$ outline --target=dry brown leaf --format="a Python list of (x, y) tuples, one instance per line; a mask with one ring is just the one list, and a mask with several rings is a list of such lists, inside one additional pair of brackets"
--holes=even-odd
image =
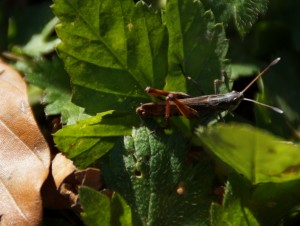
[(10, 225), (34, 226), (41, 224), (42, 216), (42, 204), (40, 192), (41, 187), (48, 175), (50, 159), (50, 151), (45, 140), (38, 127), (35, 121), (28, 101), (26, 84), (20, 75), (13, 69), (0, 61), (0, 157), (0, 206), (1, 226)]
[(76, 168), (71, 160), (65, 157), (62, 153), (58, 153), (54, 158), (52, 161), (52, 174), (56, 187), (57, 191), (59, 189), (61, 185), (68, 176), (73, 173), (76, 169)]
[(45, 185), (43, 189), (43, 198), (45, 207), (50, 208), (59, 209), (72, 208), (76, 213), (80, 213), (81, 211), (80, 205), (78, 205), (78, 193), (79, 187), (83, 185), (91, 187), (97, 190), (102, 186), (101, 175), (101, 171), (96, 168), (88, 168), (83, 170), (79, 170), (74, 166), (73, 162), (64, 155), (62, 153), (58, 153), (52, 160), (51, 172)]
[(76, 168), (71, 160), (67, 159), (62, 153), (57, 153), (54, 157), (51, 163), (51, 171), (49, 175), (42, 188), (42, 192), (43, 204), (45, 208), (52, 209), (70, 209), (73, 202), (71, 204), (69, 198), (61, 194), (61, 189), (62, 185), (67, 178), (76, 170)]

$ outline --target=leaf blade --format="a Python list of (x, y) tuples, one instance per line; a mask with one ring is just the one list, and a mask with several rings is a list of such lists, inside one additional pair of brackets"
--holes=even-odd
[(247, 125), (229, 124), (227, 125), (219, 125), (207, 129), (204, 133), (198, 132), (198, 138), (216, 155), (238, 172), (242, 174), (254, 184), (270, 182), (278, 183), (285, 182), (292, 180), (299, 179), (300, 175), (299, 167), (300, 161), (299, 146), (286, 142), (262, 130), (256, 129)]
[[(187, 76), (189, 76), (200, 84), (202, 91), (207, 94), (213, 93), (213, 82), (216, 78), (220, 77), (221, 71), (224, 67), (225, 56), (227, 52), (228, 44), (228, 40), (226, 39), (224, 29), (222, 24), (217, 24), (211, 11), (205, 11), (203, 6), (200, 1), (172, 0), (167, 2), (166, 8), (166, 12), (164, 17), (170, 34), (169, 67), (169, 73), (167, 79), (166, 90), (176, 90), (186, 92), (188, 90), (190, 95), (199, 95), (199, 91), (194, 89), (191, 83), (185, 81)], [(182, 69), (177, 66), (182, 64)]]
[[(68, 72), (69, 72), (74, 89), (73, 101), (86, 109), (88, 113), (94, 114), (98, 112), (114, 109), (121, 110), (133, 111), (138, 104), (146, 101), (149, 97), (143, 92), (146, 86), (158, 83), (162, 83), (163, 79), (153, 79), (157, 77), (163, 78), (167, 70), (166, 58), (167, 40), (167, 35), (166, 30), (159, 19), (159, 14), (152, 13), (149, 7), (141, 3), (134, 5), (132, 1), (101, 1), (91, 1), (85, 5), (80, 3), (80, 1), (73, 1), (71, 6), (69, 2), (66, 4), (60, 0), (56, 0), (54, 6), (54, 11), (62, 22), (57, 28), (58, 35), (63, 42), (58, 46), (59, 53), (65, 63)], [(163, 61), (157, 66), (158, 60)], [(101, 99), (101, 105), (97, 104)]]
[(79, 121), (76, 125), (66, 126), (54, 134), (54, 141), (60, 150), (67, 154), (67, 156), (73, 160), (76, 166), (83, 168), (94, 162), (110, 150), (114, 146), (115, 138), (125, 135), (130, 134), (133, 125), (137, 125), (140, 123), (138, 118), (136, 115), (111, 111), (100, 113), (93, 117)]

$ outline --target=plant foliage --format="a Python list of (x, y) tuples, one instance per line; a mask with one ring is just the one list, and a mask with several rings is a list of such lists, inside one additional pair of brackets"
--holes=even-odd
[[(88, 225), (269, 225), (287, 224), (299, 205), (299, 166), (300, 162), (299, 145), (283, 140), (299, 137), (299, 116), (297, 67), (290, 67), (287, 59), (293, 59), (292, 66), (298, 65), (298, 58), (289, 53), (284, 53), (277, 72), (272, 68), (265, 77), (265, 87), (261, 82), (259, 89), (265, 92), (258, 95), (258, 100), (283, 108), (285, 116), (274, 115), (269, 109), (255, 108), (256, 124), (270, 132), (245, 124), (246, 120), (239, 117), (232, 118), (224, 111), (225, 121), (237, 121), (241, 122), (221, 124), (215, 117), (190, 121), (181, 117), (173, 117), (167, 130), (163, 117), (154, 119), (139, 116), (134, 112), (140, 104), (160, 100), (143, 92), (147, 86), (163, 90), (183, 92), (193, 96), (215, 93), (214, 79), (223, 80), (219, 91), (223, 93), (230, 92), (233, 80), (257, 73), (266, 63), (266, 58), (261, 58), (281, 36), (291, 30), (293, 47), (299, 50), (298, 39), (299, 33), (296, 25), (297, 12), (288, 16), (284, 25), (277, 23), (277, 17), (254, 26), (255, 22), (267, 12), (268, 0), (232, 0), (228, 1), (200, 0), (135, 1), (131, 0), (53, 0), (52, 10), (55, 18), (49, 10), (38, 14), (36, 20), (30, 22), (36, 26), (28, 26), (29, 21), (22, 21), (22, 15), (30, 15), (30, 10), (13, 17), (8, 36), (0, 35), (0, 49), (4, 49), (8, 41), (13, 52), (11, 59), (17, 59), (15, 67), (24, 72), (26, 81), (30, 84), (31, 99), (42, 98), (47, 118), (46, 125), (40, 126), (48, 137), (53, 138), (56, 148), (65, 154), (70, 168), (61, 169), (65, 162), (59, 163), (49, 175), (55, 177), (54, 172), (58, 173), (59, 185), (53, 189), (67, 196), (74, 211), (79, 211), (83, 222)], [(0, 3), (0, 27), (4, 32), (7, 25), (5, 9), (6, 4)], [(61, 128), (49, 131), (49, 121), (60, 116)], [(273, 35), (272, 31), (274, 24), (281, 29), (281, 34)], [(270, 10), (280, 9), (278, 1), (272, 1)], [(238, 39), (232, 32), (232, 24), (238, 32)], [(260, 39), (266, 39), (269, 45), (260, 45)], [(101, 179), (97, 168), (89, 170), (91, 166), (101, 168)], [(20, 35), (25, 27), (30, 27), (24, 34)], [(89, 184), (101, 192), (85, 186)], [(80, 180), (73, 175), (84, 175)], [(97, 178), (88, 178), (96, 172)], [(67, 170), (67, 176), (59, 174)], [(80, 173), (76, 167), (85, 169)], [(240, 45), (240, 36), (245, 43)], [(287, 198), (290, 193), (294, 198)]]

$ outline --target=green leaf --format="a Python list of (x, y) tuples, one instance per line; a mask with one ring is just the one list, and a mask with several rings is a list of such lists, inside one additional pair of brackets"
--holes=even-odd
[(105, 195), (100, 193), (95, 190), (88, 187), (82, 186), (79, 191), (79, 197), (83, 210), (82, 218), (86, 225), (91, 226), (106, 226), (110, 225), (119, 226), (117, 225), (124, 226), (131, 225), (131, 210), (121, 196), (115, 193), (112, 196), (111, 200)]
[(249, 31), (258, 18), (259, 15), (263, 15), (267, 11), (268, 1), (269, 0), (246, 0), (248, 1), (240, 0), (235, 0), (233, 6), (233, 13), (234, 21), (238, 30), (241, 35), (241, 36), (245, 36), (248, 31), (249, 33)]
[(252, 76), (254, 73), (258, 73), (259, 72), (259, 68), (255, 65), (251, 64), (231, 64), (231, 71), (232, 71), (231, 75), (231, 79), (235, 80), (239, 78), (239, 77)]
[(161, 225), (163, 221), (163, 225), (207, 225), (209, 218), (209, 208), (212, 198), (209, 194), (212, 184), (213, 174), (210, 161), (202, 160), (193, 164), (186, 164), (186, 156), (188, 148), (187, 142), (180, 133), (177, 132), (167, 135), (157, 127), (141, 127), (132, 131), (132, 135), (126, 136), (118, 142), (108, 156), (110, 161), (101, 164), (101, 168), (108, 187), (120, 193), (125, 199), (132, 209), (133, 225)]
[(250, 225), (252, 226), (259, 225), (259, 224), (253, 215), (247, 207), (243, 205), (242, 197), (241, 197), (240, 193), (246, 192), (248, 186), (244, 184), (240, 178), (234, 177), (233, 184), (237, 185), (237, 182), (241, 182), (238, 187), (232, 188), (232, 183), (231, 185), (232, 180), (230, 180), (226, 183), (223, 201), (223, 205), (215, 203), (211, 206), (211, 225), (214, 226), (237, 226), (235, 225), (246, 226)]
[(265, 14), (268, 4), (269, 0), (232, 0), (228, 1), (208, 0), (202, 0), (203, 3), (207, 9), (210, 8), (215, 14), (218, 22), (223, 22), (226, 26), (229, 22), (233, 18), (237, 29), (241, 36), (245, 36), (249, 31), (258, 18), (259, 15)]
[(119, 194), (115, 193), (114, 193), (112, 197), (111, 204), (111, 225), (118, 226), (118, 225), (122, 225), (127, 226), (132, 225), (131, 214), (131, 210), (130, 208), (125, 201)]
[(211, 94), (214, 92), (213, 81), (218, 78), (221, 79), (221, 70), (225, 68), (223, 65), (228, 47), (228, 40), (226, 39), (224, 29), (222, 24), (216, 24), (214, 17), (211, 11), (205, 11), (200, 1), (180, 0), (168, 0), (166, 7), (166, 11), (164, 15), (164, 19), (168, 28), (170, 38), (169, 39), (169, 71), (165, 89), (185, 92), (188, 90), (189, 95), (200, 95), (199, 90), (195, 90), (194, 85), (191, 81), (186, 82), (185, 76), (189, 76), (200, 84), (201, 88), (204, 93)]
[[(299, 203), (300, 195), (299, 187), (300, 183), (300, 179), (282, 183), (263, 183), (252, 186), (249, 181), (241, 175), (232, 172), (229, 176), (225, 189), (222, 205), (214, 204), (211, 210), (212, 215), (210, 220), (217, 223), (211, 225), (225, 225), (230, 222), (233, 225), (239, 225), (238, 220), (244, 223), (249, 222), (247, 225), (257, 225), (256, 219), (260, 224), (258, 225), (279, 225), (278, 223), (291, 212), (296, 209)], [(255, 216), (256, 220), (252, 217)]]
[(75, 104), (71, 102), (71, 88), (68, 74), (67, 74), (61, 61), (56, 56), (49, 60), (43, 57), (43, 55), (54, 51), (54, 48), (59, 41), (57, 38), (50, 38), (55, 26), (58, 22), (58, 18), (54, 18), (45, 25), (40, 33), (34, 34), (28, 43), (22, 47), (16, 47), (20, 53), (32, 57), (30, 58), (24, 58), (16, 63), (16, 67), (26, 75), (26, 80), (31, 84), (43, 89), (45, 94), (42, 99), (44, 104), (46, 104), (45, 112), (47, 116), (56, 115), (61, 115), (61, 122), (68, 125), (73, 124), (82, 119), (89, 117), (90, 116), (84, 113), (84, 109), (75, 105)]
[(132, 114), (109, 111), (107, 112), (100, 113), (95, 116), (80, 121), (74, 125), (64, 127), (56, 133), (54, 135), (54, 141), (57, 146), (62, 152), (66, 153), (68, 157), (74, 161), (75, 165), (82, 168), (86, 167), (102, 156), (114, 146), (115, 141), (115, 137), (131, 134), (132, 126), (140, 124), (140, 122), (137, 116)]
[(22, 53), (32, 57), (40, 57), (43, 55), (48, 54), (54, 51), (56, 45), (60, 42), (59, 39), (55, 38), (50, 39), (49, 37), (54, 30), (55, 25), (58, 23), (58, 19), (56, 17), (49, 21), (45, 26), (41, 32), (32, 36), (29, 42), (24, 46), (19, 49)]
[[(300, 193), (299, 188), (300, 184), (300, 180), (295, 180), (279, 184), (275, 183), (260, 184), (253, 192), (251, 196), (250, 207), (253, 212), (261, 223), (261, 225), (279, 225), (278, 222), (284, 217), (288, 216), (291, 212), (299, 207)], [(285, 225), (290, 225), (288, 224), (282, 224)]]
[[(156, 11), (141, 2), (135, 5), (130, 0), (109, 2), (105, 1), (101, 3), (92, 1), (88, 3), (64, 2), (55, 0), (54, 11), (62, 23), (57, 26), (57, 32), (62, 41), (58, 47), (59, 53), (62, 58), (71, 77), (74, 93), (73, 100), (91, 114), (112, 109), (133, 111), (140, 102), (146, 102), (149, 97), (143, 91), (146, 86), (150, 86), (161, 89), (163, 88), (178, 91), (188, 91), (193, 95), (200, 95), (191, 82), (185, 85), (186, 76), (189, 76), (200, 83), (205, 93), (213, 93), (213, 82), (217, 77), (221, 78), (221, 72), (225, 66), (225, 56), (227, 52), (228, 44), (222, 24), (216, 24), (211, 11), (205, 12), (200, 1), (176, 0), (168, 1), (163, 17), (166, 27), (161, 20), (160, 11)], [(169, 45), (167, 31), (167, 26), (169, 34)], [(182, 65), (182, 71), (179, 65)]]
[(82, 119), (89, 117), (89, 115), (85, 114), (83, 108), (77, 106), (71, 102), (71, 88), (68, 74), (64, 70), (62, 62), (58, 58), (54, 58), (50, 60), (38, 59), (33, 62), (29, 61), (23, 62), (19, 61), (16, 65), (17, 68), (25, 73), (25, 79), (30, 83), (44, 90), (45, 95), (43, 98), (43, 104), (46, 104), (45, 112), (47, 116), (54, 115), (61, 115), (61, 119), (62, 123), (68, 125), (73, 124)]
[(256, 220), (248, 208), (244, 207), (243, 209), (241, 206), (239, 200), (234, 200), (236, 201), (233, 201), (225, 207), (221, 207), (221, 206), (217, 204), (213, 204), (211, 212), (213, 219), (211, 223), (212, 226), (237, 226), (235, 225), (244, 226), (249, 226), (249, 225), (253, 226), (257, 225), (258, 226), (260, 225)]
[(82, 218), (86, 225), (91, 226), (110, 225), (110, 218), (111, 220), (110, 211), (110, 202), (109, 198), (105, 195), (100, 193), (95, 190), (88, 187), (82, 186), (79, 191), (79, 196), (80, 202), (84, 212), (82, 214)]
[(265, 131), (246, 125), (240, 124), (229, 124), (225, 125), (219, 125), (207, 128), (202, 132), (198, 131), (198, 137), (205, 146), (223, 161), (237, 171), (237, 172), (242, 174), (254, 184), (260, 183), (273, 182), (277, 183), (300, 179), (300, 148), (296, 145), (285, 141)]
[(73, 88), (73, 101), (77, 104), (85, 108), (87, 113), (95, 114), (95, 113), (113, 109), (120, 110), (128, 110), (132, 111), (142, 102), (146, 102), (149, 98), (144, 92), (145, 86), (153, 86), (157, 88), (162, 88), (164, 83), (164, 79), (167, 73), (167, 57), (168, 39), (166, 27), (162, 24), (159, 12), (155, 12), (146, 5), (141, 2), (135, 5), (132, 0), (118, 0), (114, 1), (106, 0), (101, 1), (95, 0), (76, 0), (70, 1), (56, 0), (53, 9), (55, 13), (62, 23), (57, 26), (57, 33), (62, 42), (58, 47), (58, 51), (60, 56), (64, 61), (67, 70), (70, 75)]

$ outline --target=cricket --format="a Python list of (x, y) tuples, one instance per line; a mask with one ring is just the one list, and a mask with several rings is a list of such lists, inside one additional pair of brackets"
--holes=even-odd
[[(155, 97), (163, 99), (161, 101), (142, 104), (136, 109), (136, 113), (141, 116), (146, 117), (160, 117), (165, 116), (168, 125), (169, 118), (172, 116), (179, 116), (181, 115), (189, 119), (198, 118), (202, 119), (210, 117), (215, 117), (219, 115), (221, 118), (220, 114), (225, 111), (231, 112), (236, 109), (243, 100), (255, 103), (269, 108), (278, 113), (284, 113), (281, 109), (252, 100), (244, 97), (244, 93), (260, 78), (273, 66), (279, 62), (281, 58), (276, 58), (244, 88), (241, 92), (233, 91), (224, 94), (220, 94), (204, 95), (197, 97), (193, 97), (185, 93), (179, 92), (167, 91), (156, 89), (148, 87), (144, 91)], [(216, 86), (214, 90), (218, 90)], [(217, 84), (215, 81), (215, 86)]]

